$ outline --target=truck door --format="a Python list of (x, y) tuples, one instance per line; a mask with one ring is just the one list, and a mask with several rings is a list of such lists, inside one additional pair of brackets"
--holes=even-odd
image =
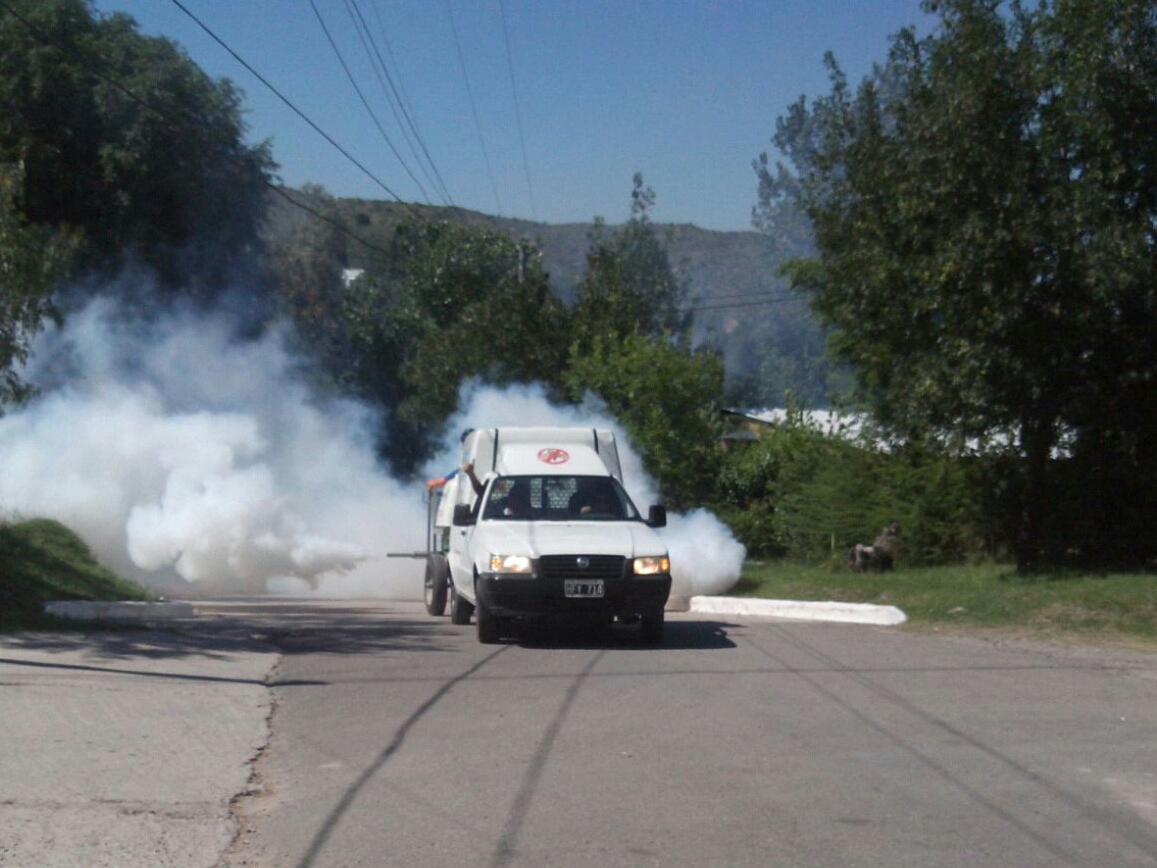
[[(473, 604), (475, 600), (473, 581), (473, 562), (471, 542), (477, 526), (474, 524), (466, 526), (450, 526), (450, 546), (448, 556), (448, 561), (455, 589), (466, 599)], [(485, 491), (474, 500), (474, 493), (468, 484), (460, 487), (467, 494), (459, 498), (459, 502), (472, 503), (480, 506), (486, 495)], [(481, 514), (480, 508), (475, 510), (476, 516)]]

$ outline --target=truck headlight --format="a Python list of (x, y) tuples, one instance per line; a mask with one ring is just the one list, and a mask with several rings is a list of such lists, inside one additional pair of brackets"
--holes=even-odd
[(532, 570), (532, 563), (529, 557), (521, 555), (512, 555), (490, 554), (490, 572), (510, 574), (530, 574)]
[(649, 576), (662, 574), (666, 574), (670, 572), (670, 560), (668, 556), (651, 556), (635, 558), (633, 562), (633, 571), (636, 576)]

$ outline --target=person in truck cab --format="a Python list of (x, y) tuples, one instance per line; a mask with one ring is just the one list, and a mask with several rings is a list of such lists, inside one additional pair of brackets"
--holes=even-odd
[(610, 518), (623, 518), (622, 508), (608, 481), (601, 478), (576, 477), (576, 492), (568, 500), (568, 510), (572, 515), (581, 517), (594, 515)]
[(488, 519), (501, 518), (531, 518), (533, 512), (528, 481), (522, 479), (498, 478), (492, 485), (484, 516)]
[(503, 513), (505, 517), (520, 518), (530, 517), (531, 509), (530, 496), (527, 484), (521, 480), (517, 480), (511, 488), (507, 496)]

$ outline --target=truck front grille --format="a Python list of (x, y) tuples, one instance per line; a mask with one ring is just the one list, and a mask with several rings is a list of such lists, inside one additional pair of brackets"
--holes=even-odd
[(552, 579), (617, 579), (623, 577), (625, 557), (611, 555), (551, 555), (540, 558), (540, 571), (543, 578)]

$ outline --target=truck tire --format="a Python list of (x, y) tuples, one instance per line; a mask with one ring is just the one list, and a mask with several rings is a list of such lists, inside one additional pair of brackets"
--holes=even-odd
[(660, 608), (654, 611), (642, 613), (640, 624), (640, 638), (643, 643), (649, 645), (658, 645), (662, 643), (664, 634), (664, 610)]
[(475, 617), (477, 628), (478, 641), (483, 644), (496, 644), (500, 638), (500, 620), (480, 603), (475, 609)]
[(426, 611), (433, 616), (441, 616), (445, 614), (448, 592), (448, 566), (443, 555), (430, 555), (427, 559), (424, 582), (424, 592)]
[(468, 625), (473, 612), (473, 606), (459, 595), (452, 585), (450, 591), (450, 615), (452, 623), (456, 625)]

